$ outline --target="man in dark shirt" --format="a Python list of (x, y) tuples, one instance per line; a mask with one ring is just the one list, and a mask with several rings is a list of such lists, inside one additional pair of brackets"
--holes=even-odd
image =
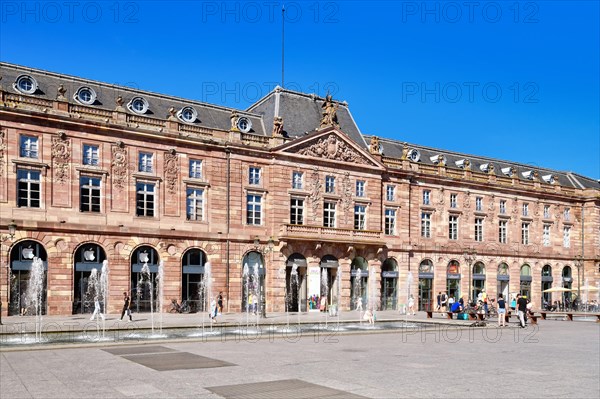
[(517, 296), (517, 307), (520, 324), (520, 328), (525, 328), (525, 321), (524, 317), (527, 310), (527, 301), (524, 297), (519, 294)]

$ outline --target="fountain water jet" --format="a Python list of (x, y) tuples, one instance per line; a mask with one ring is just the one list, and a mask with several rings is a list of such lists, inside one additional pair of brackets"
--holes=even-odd
[(26, 294), (27, 305), (32, 305), (35, 310), (36, 321), (35, 326), (35, 333), (36, 343), (41, 340), (43, 313), (43, 300), (45, 273), (43, 262), (40, 258), (34, 257)]

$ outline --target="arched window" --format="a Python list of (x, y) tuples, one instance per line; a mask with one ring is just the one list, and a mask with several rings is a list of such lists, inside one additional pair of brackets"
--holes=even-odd
[(264, 285), (266, 271), (262, 254), (256, 251), (252, 251), (245, 255), (242, 265), (242, 310), (246, 312), (260, 313), (265, 298)]
[(510, 281), (509, 272), (509, 268), (507, 264), (503, 262), (498, 265), (497, 278), (497, 293), (502, 294), (504, 299), (507, 300), (509, 299), (509, 279)]
[(520, 271), (520, 294), (525, 297), (530, 298), (531, 294), (531, 284), (532, 280), (531, 271), (531, 266), (528, 264), (522, 264)]
[(27, 240), (17, 244), (11, 249), (10, 258), (10, 287), (9, 315), (21, 315), (25, 314), (32, 315), (36, 313), (27, 297), (27, 290), (29, 286), (30, 278), (32, 277), (33, 261), (37, 258), (41, 260), (43, 264), (44, 270), (41, 308), (42, 314), (46, 314), (46, 294), (47, 280), (46, 278), (48, 265), (46, 251), (42, 244), (31, 240)]
[(361, 308), (366, 310), (368, 294), (368, 262), (362, 257), (355, 257), (351, 264), (351, 309)]
[[(301, 253), (294, 253), (288, 257), (286, 264), (286, 310), (295, 312), (300, 311), (307, 311), (305, 299), (307, 296), (307, 286), (306, 282), (307, 264), (306, 258)], [(337, 268), (337, 259), (334, 258), (330, 260), (324, 257), (321, 261), (322, 266), (324, 263), (334, 265), (333, 259), (335, 259), (335, 264)]]
[(432, 287), (434, 275), (434, 267), (433, 262), (429, 259), (424, 259), (419, 266), (419, 282), (418, 301), (419, 310), (431, 310), (432, 306), (433, 292)]
[(191, 312), (206, 310), (206, 302), (205, 293), (203, 289), (204, 283), (205, 266), (207, 262), (207, 256), (201, 249), (193, 248), (186, 251), (182, 257), (182, 301), (186, 300)]
[(396, 260), (392, 258), (387, 258), (383, 263), (381, 269), (381, 310), (397, 310), (397, 298), (398, 272), (398, 265)]
[(485, 289), (485, 282), (486, 278), (485, 271), (485, 265), (481, 262), (476, 262), (473, 266), (473, 274), (472, 276), (473, 280), (472, 285), (473, 289), (472, 296), (475, 299), (479, 299), (480, 294), (482, 294)]
[(73, 294), (73, 306), (72, 310), (73, 314), (86, 313), (91, 313), (94, 309), (94, 301), (96, 286), (98, 281), (94, 281), (95, 284), (89, 285), (89, 280), (93, 269), (96, 269), (96, 277), (102, 270), (102, 263), (106, 258), (106, 254), (102, 247), (94, 243), (89, 243), (80, 246), (75, 252), (74, 263)]
[(159, 257), (157, 251), (153, 248), (149, 246), (141, 246), (134, 251), (131, 258), (131, 294), (132, 306), (136, 312), (149, 312), (153, 309), (157, 309), (158, 301), (158, 285), (156, 279), (158, 272)]

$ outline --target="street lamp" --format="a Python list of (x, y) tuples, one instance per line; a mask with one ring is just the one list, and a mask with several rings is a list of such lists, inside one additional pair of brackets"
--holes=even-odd
[(468, 277), (469, 281), (468, 282), (468, 303), (470, 307), (472, 300), (471, 296), (472, 292), (471, 286), (472, 282), (472, 276), (471, 278), (472, 270), (472, 264), (475, 259), (476, 253), (477, 252), (473, 249), (468, 249), (464, 252), (463, 256), (468, 265)]
[[(8, 235), (0, 235), (0, 243), (7, 239), (11, 241), (13, 240), (16, 232), (16, 228), (17, 228), (16, 224), (13, 219), (8, 225)], [(7, 302), (8, 300), (8, 293), (10, 290), (10, 284), (9, 271), (10, 263), (7, 252)], [(0, 325), (2, 325), (2, 301), (0, 297)], [(0, 254), (0, 260), (1, 258), (1, 252)]]
[(575, 265), (578, 271), (578, 293), (577, 298), (579, 303), (581, 303), (581, 296), (580, 292), (581, 282), (580, 276), (581, 276), (580, 270), (583, 265), (583, 258), (580, 254), (575, 257)]

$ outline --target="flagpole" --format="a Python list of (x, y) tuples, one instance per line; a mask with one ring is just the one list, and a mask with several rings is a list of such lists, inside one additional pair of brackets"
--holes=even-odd
[(285, 8), (283, 4), (282, 6), (282, 76), (281, 83), (282, 89), (284, 86), (284, 34)]

